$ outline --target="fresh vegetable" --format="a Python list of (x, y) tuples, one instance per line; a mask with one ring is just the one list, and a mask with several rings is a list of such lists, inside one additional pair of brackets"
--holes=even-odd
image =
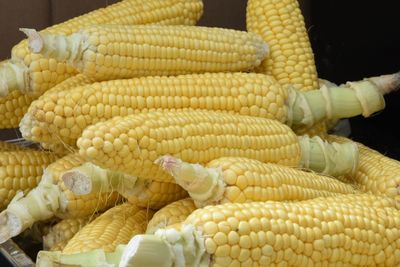
[(396, 74), (379, 77), (372, 77), (361, 81), (348, 83), (342, 87), (335, 87), (303, 92), (281, 87), (272, 76), (252, 73), (206, 73), (174, 76), (150, 77), (108, 81), (92, 84), (72, 86), (63, 90), (51, 89), (32, 104), (19, 125), (24, 138), (37, 142), (60, 143), (75, 146), (77, 138), (82, 134), (83, 129), (92, 124), (119, 116), (148, 112), (156, 110), (170, 110), (186, 108), (220, 111), (278, 120), (292, 127), (310, 126), (326, 118), (331, 119), (336, 119), (362, 115), (367, 117), (386, 107), (383, 95), (396, 87), (396, 82), (400, 85), (400, 74)]
[(267, 56), (268, 46), (258, 35), (242, 31), (212, 27), (173, 25), (96, 25), (88, 27), (82, 27), (80, 31), (69, 36), (46, 33), (39, 33), (32, 29), (23, 29), (23, 32), (29, 36), (29, 46), (31, 51), (59, 61), (66, 61), (77, 68), (80, 72), (99, 81), (145, 76), (164, 75), (174, 75), (192, 73), (213, 72), (246, 71), (254, 69)]
[(351, 142), (343, 145), (327, 143), (317, 137), (311, 139), (306, 136), (300, 138), (287, 126), (275, 120), (241, 115), (198, 110), (179, 110), (173, 111), (143, 113), (122, 117), (116, 117), (110, 120), (92, 125), (86, 128), (77, 143), (81, 156), (101, 167), (112, 170), (125, 172), (137, 177), (166, 182), (174, 179), (153, 162), (158, 158), (168, 154), (190, 163), (206, 163), (214, 159), (225, 156), (238, 156), (256, 159), (264, 162), (268, 162), (295, 167), (302, 167), (323, 173), (334, 175), (354, 172), (357, 167), (357, 148)]

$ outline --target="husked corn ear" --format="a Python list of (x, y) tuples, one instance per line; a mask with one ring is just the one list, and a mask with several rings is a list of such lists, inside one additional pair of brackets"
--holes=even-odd
[[(125, 0), (118, 3), (91, 12), (45, 29), (40, 32), (44, 33), (69, 35), (77, 31), (82, 27), (98, 24), (123, 24), (130, 25), (135, 24), (188, 25), (194, 25), (200, 17), (202, 13), (203, 5), (201, 0), (148, 0), (144, 1), (140, 0)], [(28, 48), (28, 41), (24, 40), (12, 48), (12, 59), (5, 68), (0, 68), (0, 94), (5, 95), (10, 91), (15, 90), (20, 90), (26, 92), (35, 92), (42, 93), (64, 80), (76, 74), (75, 68), (61, 61), (58, 61), (52, 58), (46, 58), (38, 54), (31, 53)]]
[(168, 226), (178, 223), (183, 222), (196, 208), (195, 204), (191, 198), (186, 198), (171, 203), (157, 211), (149, 222), (146, 229), (146, 233), (149, 234), (154, 233), (156, 230), (165, 228)]
[(63, 219), (68, 218), (76, 218), (89, 216), (99, 211), (103, 211), (114, 205), (119, 201), (119, 196), (116, 192), (112, 193), (95, 193), (83, 196), (78, 196), (74, 194), (66, 188), (60, 176), (68, 170), (83, 164), (85, 160), (77, 154), (68, 154), (62, 158), (58, 159), (47, 167), (44, 171), (40, 183), (25, 196), (21, 193), (16, 195), (4, 211), (0, 213), (0, 243), (3, 243), (10, 238), (15, 236), (31, 226), (35, 222), (49, 219), (55, 216)]
[[(302, 93), (288, 88), (282, 88), (273, 77), (263, 74), (237, 73), (217, 73), (191, 74), (175, 76), (147, 77), (107, 81), (79, 86), (62, 90), (51, 90), (32, 103), (20, 126), (22, 134), (25, 139), (37, 142), (61, 143), (75, 147), (77, 139), (88, 125), (109, 119), (115, 116), (121, 116), (158, 110), (166, 110), (187, 108), (228, 112), (278, 120), (292, 127), (304, 125), (309, 126), (325, 118), (331, 119), (355, 116), (361, 114), (366, 117), (384, 108), (383, 92), (395, 87), (391, 86), (392, 81), (387, 79), (378, 86), (371, 79), (355, 82), (348, 86), (339, 88), (329, 88)], [(397, 76), (393, 74), (389, 77)]]
[(96, 215), (92, 216), (78, 218), (74, 218), (66, 219), (62, 220), (50, 228), (49, 232), (43, 238), (43, 247), (45, 250), (60, 251), (64, 248), (68, 241), (84, 226), (94, 219)]
[(218, 110), (269, 118), (278, 120), (286, 123), (288, 115), (288, 108), (285, 103), (288, 97), (288, 93), (280, 87), (272, 77), (266, 75), (250, 73), (206, 73), (175, 76), (149, 77), (109, 81), (76, 87), (73, 89), (54, 92), (49, 91), (32, 104), (20, 127), (22, 134), (27, 140), (47, 142), (62, 142), (69, 145), (75, 145), (77, 139), (82, 133), (83, 129), (91, 124), (110, 119), (115, 116), (123, 116), (156, 110), (162, 110), (185, 108)]
[(314, 60), (314, 56), (305, 25), (304, 19), (297, 0), (286, 0), (282, 1), (266, 0), (248, 0), (247, 5), (246, 25), (249, 32), (253, 32), (260, 35), (270, 46), (270, 55), (262, 63), (258, 70), (259, 72), (269, 74), (276, 78), (281, 85), (292, 85), (301, 90), (310, 90), (318, 88), (318, 77)]
[(329, 177), (284, 166), (268, 163), (263, 163), (257, 160), (247, 158), (235, 157), (224, 157), (213, 160), (204, 166), (197, 164), (190, 164), (170, 156), (163, 156), (158, 161), (164, 169), (168, 172), (175, 178), (176, 182), (184, 188), (195, 202), (196, 206), (201, 207), (208, 205), (224, 203), (240, 203), (271, 200), (276, 201), (292, 201), (303, 200), (320, 197), (334, 196), (344, 194), (358, 193), (352, 185), (343, 183), (339, 181)]
[(266, 56), (268, 51), (268, 46), (258, 35), (242, 31), (220, 28), (194, 26), (136, 25), (132, 26), (124, 25), (95, 25), (88, 27), (82, 27), (78, 33), (67, 36), (38, 33), (34, 30), (28, 29), (22, 30), (30, 37), (30, 48), (32, 52), (40, 53), (47, 57), (52, 57), (60, 61), (66, 60), (76, 67), (82, 73), (99, 81), (142, 76), (169, 75), (174, 75), (192, 73), (245, 71), (256, 68)]
[(0, 151), (0, 209), (3, 210), (9, 203), (17, 193), (18, 191), (22, 191), (25, 194), (37, 186), (41, 179), (44, 169), (57, 158), (51, 153), (26, 149), (27, 150), (15, 151)]
[(148, 220), (150, 220), (154, 212), (144, 208), (140, 208), (134, 205), (128, 203), (124, 203), (108, 210), (102, 214), (93, 221), (85, 226), (71, 239), (63, 250), (63, 253), (68, 254), (88, 251), (101, 248), (105, 251), (110, 252), (114, 251), (117, 245), (128, 243), (133, 236), (144, 233), (147, 225)]
[(227, 156), (238, 156), (252, 158), (267, 162), (290, 166), (300, 166), (320, 172), (337, 175), (343, 172), (353, 172), (357, 165), (357, 152), (355, 146), (350, 143), (342, 147), (324, 142), (318, 138), (310, 139), (305, 136), (300, 138), (293, 133), (289, 127), (277, 121), (263, 118), (240, 115), (199, 110), (178, 110), (172, 111), (143, 113), (122, 117), (116, 117), (110, 120), (92, 125), (86, 128), (77, 142), (80, 155), (101, 167), (124, 172), (141, 178), (167, 182), (173, 181), (172, 177), (162, 170), (154, 161), (161, 156), (168, 154), (181, 159), (190, 163), (205, 163), (216, 158)]
[[(358, 142), (354, 142), (357, 144), (359, 151), (359, 167), (355, 175), (347, 176), (347, 178), (352, 180), (364, 191), (379, 195), (383, 195), (394, 199), (395, 201), (400, 203), (400, 193), (399, 189), (400, 183), (400, 162), (392, 158), (386, 156), (373, 149)], [(349, 142), (348, 138), (331, 135), (328, 137), (336, 142)]]
[(174, 230), (159, 230), (153, 235), (139, 235), (134, 237), (126, 247), (120, 261), (120, 266), (204, 266), (249, 266), (312, 266), (317, 265), (380, 266), (396, 266), (400, 264), (400, 245), (398, 241), (400, 234), (400, 211), (392, 207), (382, 207), (378, 205), (367, 206), (364, 204), (378, 201), (374, 195), (351, 195), (352, 202), (347, 195), (287, 203), (283, 202), (274, 202), (228, 203), (195, 210), (182, 224), (181, 228)]

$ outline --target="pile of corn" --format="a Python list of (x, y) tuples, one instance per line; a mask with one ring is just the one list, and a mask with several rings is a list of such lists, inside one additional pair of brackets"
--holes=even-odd
[(41, 149), (25, 148), (7, 143), (0, 143), (0, 244), (44, 222), (43, 247), (36, 259), (37, 266), (177, 266), (400, 266), (400, 189), (400, 163), (349, 139), (328, 134), (328, 126), (341, 119), (359, 115), (366, 117), (385, 108), (384, 95), (400, 86), (400, 74), (371, 77), (338, 86), (319, 80), (302, 15), (297, 0), (247, 0), (247, 32), (220, 28), (194, 26), (202, 15), (202, 0), (123, 0), (118, 3), (37, 32), (33, 29), (21, 29), (29, 38), (13, 47), (11, 59), (0, 62), (0, 128), (19, 128), (25, 140), (38, 144)]

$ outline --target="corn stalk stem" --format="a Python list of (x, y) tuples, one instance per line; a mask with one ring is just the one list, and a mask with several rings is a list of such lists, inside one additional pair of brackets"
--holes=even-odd
[(0, 243), (3, 243), (13, 237), (18, 235), (25, 230), (30, 227), (36, 222), (46, 220), (52, 218), (61, 207), (62, 192), (58, 186), (52, 183), (52, 177), (45, 171), (43, 179), (36, 188), (32, 190), (25, 196), (21, 193), (16, 195), (12, 201), (8, 206), (7, 209), (0, 213)]
[(321, 139), (320, 137), (316, 136), (311, 138), (308, 136), (299, 136), (299, 141), (301, 148), (302, 154), (299, 167), (312, 170), (324, 174), (336, 177), (343, 175), (354, 175), (358, 169), (359, 159), (358, 147), (355, 143), (351, 142), (341, 144), (334, 142), (330, 143)]
[(29, 44), (27, 45), (32, 53), (39, 53), (46, 57), (55, 59), (61, 62), (67, 62), (72, 65), (74, 65), (82, 59), (84, 51), (86, 50), (88, 46), (85, 35), (79, 32), (72, 34), (68, 36), (62, 35), (57, 35), (46, 33), (40, 33), (33, 29), (21, 28), (20, 30), (27, 35)]
[(110, 267), (119, 266), (120, 260), (124, 250), (125, 245), (119, 245), (114, 252), (104, 252), (103, 250), (99, 249), (94, 250), (86, 252), (71, 254), (64, 254), (59, 251), (40, 251), (37, 256), (36, 265), (37, 267), (60, 266), (70, 266), (91, 267), (95, 266), (104, 267)]
[(127, 175), (123, 173), (101, 168), (89, 162), (87, 162), (80, 166), (66, 172), (62, 175), (62, 179), (66, 187), (77, 195), (84, 195), (94, 193), (112, 192), (117, 191), (126, 195), (132, 194), (132, 193), (137, 191), (138, 188), (137, 177)]
[(177, 184), (186, 190), (194, 201), (197, 207), (202, 207), (211, 204), (218, 204), (224, 193), (226, 185), (223, 179), (221, 170), (214, 168), (207, 168), (199, 164), (191, 164), (174, 157), (166, 155), (159, 158), (155, 163), (160, 165), (162, 168), (173, 176)]
[(127, 245), (121, 258), (120, 267), (140, 267), (144, 266), (149, 267), (205, 267), (210, 265), (210, 255), (205, 252), (204, 240), (192, 225), (183, 225), (180, 230), (174, 229), (160, 229), (153, 235), (136, 235)]
[(381, 89), (375, 84), (367, 80), (356, 82), (348, 82), (345, 86), (339, 87), (328, 87), (323, 85), (320, 89), (306, 92), (299, 92), (289, 88), (289, 119), (288, 123), (295, 127), (304, 126), (311, 126), (325, 119), (331, 120), (335, 120), (357, 116), (361, 114), (365, 117), (368, 117), (376, 112), (380, 111), (385, 108), (385, 103)]

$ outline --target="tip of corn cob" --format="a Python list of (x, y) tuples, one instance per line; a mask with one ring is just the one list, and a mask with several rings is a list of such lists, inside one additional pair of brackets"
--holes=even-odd
[(400, 70), (399, 72), (392, 74), (384, 75), (373, 77), (367, 78), (367, 79), (375, 84), (383, 95), (398, 90), (400, 87)]
[(34, 29), (26, 28), (19, 28), (19, 30), (25, 34), (28, 38), (28, 46), (31, 52), (35, 53), (39, 53), (43, 48), (44, 44), (44, 41), (40, 34)]

